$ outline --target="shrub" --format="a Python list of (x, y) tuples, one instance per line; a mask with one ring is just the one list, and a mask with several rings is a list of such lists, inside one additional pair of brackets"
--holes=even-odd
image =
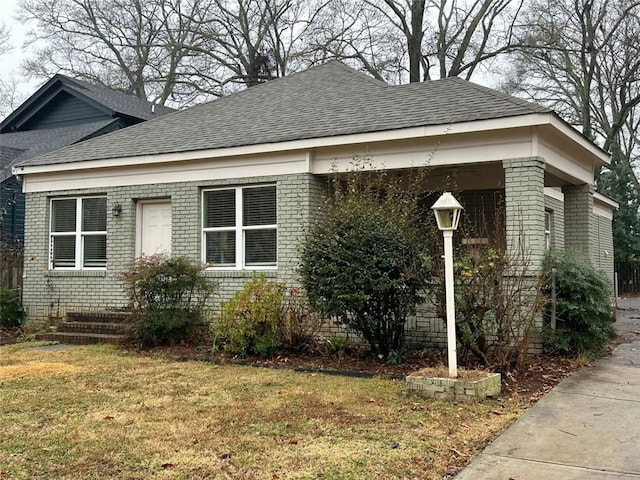
[[(573, 356), (595, 357), (601, 354), (609, 341), (615, 334), (612, 323), (613, 313), (611, 304), (612, 294), (611, 284), (605, 274), (567, 254), (560, 254), (550, 257), (547, 263), (547, 272), (555, 268), (556, 294), (556, 330), (550, 332), (547, 339), (547, 348)], [(552, 278), (549, 274), (546, 291), (550, 294)]]
[(13, 291), (2, 286), (0, 286), (0, 327), (8, 328), (19, 327), (22, 323), (25, 317), (25, 313), (17, 294)]
[(323, 314), (335, 317), (348, 328), (362, 335), (369, 344), (373, 353), (386, 356), (403, 348), (406, 317), (415, 312), (416, 305), (423, 301), (423, 288), (430, 273), (430, 257), (424, 242), (430, 236), (419, 229), (426, 224), (417, 217), (417, 197), (410, 196), (399, 183), (386, 182), (377, 171), (367, 176), (362, 172), (355, 172), (343, 182), (335, 180), (333, 193), (326, 203), (323, 217), (313, 223), (301, 247), (301, 261), (300, 276), (311, 306)]
[(254, 276), (251, 281), (247, 282), (241, 290), (237, 291), (231, 300), (222, 303), (220, 316), (213, 329), (218, 341), (222, 344), (225, 350), (235, 354), (242, 354), (253, 353), (265, 358), (270, 355), (282, 344), (278, 335), (278, 327), (282, 315), (285, 290), (285, 284), (267, 281), (264, 275)]
[(298, 350), (311, 349), (317, 347), (317, 335), (321, 328), (323, 323), (323, 318), (319, 315), (310, 307), (303, 291), (297, 288), (291, 288), (285, 293), (282, 315), (278, 327), (278, 335), (282, 343), (282, 346), (289, 349)]
[(216, 290), (216, 285), (205, 278), (203, 273), (204, 265), (192, 263), (184, 257), (169, 257), (162, 255), (154, 255), (139, 258), (121, 275), (129, 300), (129, 307), (133, 315), (130, 335), (133, 341), (144, 347), (150, 347), (178, 343), (191, 338), (203, 332), (204, 326), (204, 308), (206, 300)]
[[(474, 247), (466, 252), (458, 254), (454, 265), (455, 273), (456, 333), (463, 355), (469, 351), (484, 364), (502, 370), (513, 368), (525, 358), (535, 325), (543, 307), (542, 282), (531, 270), (528, 257), (521, 252), (512, 254), (490, 247)], [(439, 300), (444, 301), (443, 294)]]

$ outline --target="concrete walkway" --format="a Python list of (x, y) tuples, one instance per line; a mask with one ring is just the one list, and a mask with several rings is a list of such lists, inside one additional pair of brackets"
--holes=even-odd
[(599, 360), (594, 366), (585, 368), (564, 380), (483, 451), (472, 464), (456, 476), (456, 480), (592, 480), (629, 479), (640, 480), (640, 298), (619, 300), (616, 328), (621, 343), (610, 356)]

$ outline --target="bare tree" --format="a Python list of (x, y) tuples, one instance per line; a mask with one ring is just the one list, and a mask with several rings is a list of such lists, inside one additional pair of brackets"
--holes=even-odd
[(469, 80), (479, 66), (503, 53), (513, 50), (517, 45), (513, 34), (515, 22), (523, 0), (365, 0), (362, 5), (344, 0), (333, 0), (334, 10), (351, 11), (351, 18), (338, 24), (332, 39), (333, 51), (337, 58), (351, 58), (359, 60), (362, 68), (378, 78), (387, 78), (395, 75), (395, 71), (400, 70), (405, 73), (399, 81), (417, 82), (434, 78), (452, 76), (463, 76)]
[[(97, 83), (106, 85), (160, 103), (165, 103), (183, 81), (181, 68), (189, 57), (183, 45), (198, 42), (187, 19), (193, 18), (191, 11), (198, 12), (208, 0), (157, 0), (151, 1), (137, 0), (20, 0), (20, 18), (24, 21), (34, 20), (38, 27), (31, 32), (31, 41), (41, 40), (46, 46), (37, 49), (35, 56), (26, 61), (23, 67), (26, 73), (35, 77), (48, 78), (54, 73), (62, 72)], [(188, 96), (177, 103), (187, 103), (193, 99)], [(186, 7), (189, 12), (182, 12)]]
[(9, 27), (4, 23), (0, 22), (0, 55), (7, 53), (12, 50), (12, 45), (10, 41), (11, 33)]
[(598, 188), (618, 201), (621, 206), (614, 216), (616, 258), (635, 256), (640, 260), (640, 219), (638, 213), (640, 202), (640, 186), (632, 168), (640, 146), (637, 133), (640, 117), (640, 0), (536, 0), (530, 4), (524, 16), (519, 39), (526, 46), (515, 57), (513, 77), (505, 87), (510, 91), (528, 95), (535, 100), (552, 107), (590, 139), (598, 143), (613, 156), (611, 168), (599, 171)]

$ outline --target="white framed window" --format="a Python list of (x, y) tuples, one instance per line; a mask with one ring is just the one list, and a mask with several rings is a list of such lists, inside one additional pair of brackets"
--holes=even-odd
[(551, 250), (551, 244), (552, 236), (551, 238), (552, 224), (552, 212), (548, 210), (545, 213), (544, 240), (545, 238), (545, 251), (548, 252)]
[(268, 269), (277, 267), (277, 226), (276, 185), (252, 186), (204, 190), (202, 195), (202, 260), (215, 268), (230, 269)]
[(50, 239), (49, 268), (67, 270), (100, 269), (106, 269), (106, 232), (107, 198), (94, 196), (92, 197), (54, 198), (50, 203)]

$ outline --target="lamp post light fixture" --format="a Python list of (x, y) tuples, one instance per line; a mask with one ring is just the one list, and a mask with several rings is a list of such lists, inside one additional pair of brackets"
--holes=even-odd
[(457, 377), (457, 358), (456, 349), (455, 316), (454, 282), (453, 271), (453, 251), (452, 242), (453, 232), (457, 229), (461, 212), (463, 207), (450, 192), (444, 192), (431, 208), (434, 212), (439, 230), (443, 231), (444, 243), (445, 275), (445, 292), (447, 335), (448, 359), (449, 376), (453, 378)]

